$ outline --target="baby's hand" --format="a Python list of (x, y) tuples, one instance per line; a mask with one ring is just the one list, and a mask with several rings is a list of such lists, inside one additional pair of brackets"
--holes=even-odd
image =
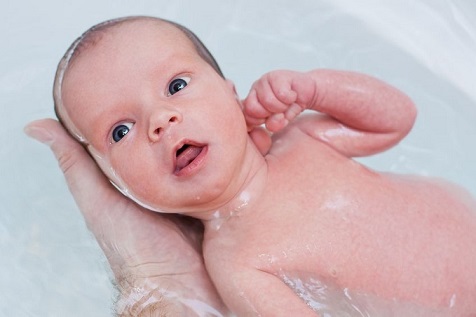
[(310, 74), (292, 71), (281, 70), (271, 72), (266, 74), (253, 84), (248, 96), (243, 102), (245, 118), (249, 127), (251, 128), (265, 123), (266, 127), (269, 131), (276, 132), (282, 129), (293, 119), (310, 105), (315, 93), (315, 84)]

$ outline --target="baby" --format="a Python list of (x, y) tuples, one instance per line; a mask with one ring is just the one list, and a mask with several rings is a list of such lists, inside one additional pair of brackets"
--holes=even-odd
[[(227, 306), (239, 316), (316, 316), (316, 312), (286, 283), (292, 278), (317, 281), (360, 294), (368, 294), (385, 300), (409, 303), (460, 316), (476, 315), (476, 218), (474, 201), (467, 192), (441, 181), (373, 172), (351, 158), (370, 155), (387, 149), (398, 143), (411, 129), (417, 112), (411, 100), (399, 91), (376, 79), (356, 73), (318, 69), (311, 72), (277, 71), (266, 74), (254, 84), (247, 98), (241, 103), (231, 81), (224, 78), (213, 58), (199, 40), (188, 30), (171, 22), (149, 17), (132, 17), (107, 22), (92, 28), (73, 44), (60, 63), (54, 88), (56, 113), (67, 130), (89, 150), (103, 171), (121, 192), (143, 206), (162, 213), (177, 213), (201, 219), (204, 225), (203, 253), (208, 272)], [(272, 132), (272, 139), (258, 130), (252, 141), (248, 132), (263, 124)]]

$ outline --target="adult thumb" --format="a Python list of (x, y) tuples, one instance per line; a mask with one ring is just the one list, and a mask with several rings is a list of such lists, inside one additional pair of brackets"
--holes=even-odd
[(79, 207), (86, 217), (88, 212), (94, 210), (94, 204), (98, 203), (101, 198), (106, 196), (112, 192), (113, 188), (84, 147), (70, 136), (57, 120), (49, 119), (43, 119), (29, 123), (24, 130), (27, 135), (49, 146), (53, 152), (65, 177), (69, 187)]

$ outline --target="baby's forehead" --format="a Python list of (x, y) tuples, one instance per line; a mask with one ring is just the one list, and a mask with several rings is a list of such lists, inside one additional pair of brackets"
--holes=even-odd
[(145, 45), (154, 42), (164, 41), (168, 47), (175, 47), (182, 48), (188, 51), (197, 51), (190, 38), (181, 30), (173, 24), (163, 20), (146, 18), (137, 18), (139, 19), (128, 20), (120, 22), (107, 24), (92, 29), (84, 35), (75, 48), (69, 63), (69, 68), (73, 68), (74, 61), (84, 56), (94, 52), (96, 48), (101, 47), (104, 42), (112, 43), (112, 46), (118, 49), (129, 44), (131, 41), (140, 42)]
[(117, 76), (118, 74), (125, 75), (133, 64), (139, 73), (144, 67), (146, 72), (163, 65), (170, 65), (181, 56), (191, 57), (195, 60), (202, 60), (193, 43), (182, 31), (174, 26), (164, 22), (148, 21), (135, 21), (122, 25), (118, 25), (96, 31), (88, 36), (80, 46), (76, 55), (70, 62), (64, 77), (64, 82), (69, 82), (70, 77), (83, 78), (81, 82), (88, 81), (93, 73), (108, 78), (115, 78), (114, 76), (106, 77), (110, 72)]

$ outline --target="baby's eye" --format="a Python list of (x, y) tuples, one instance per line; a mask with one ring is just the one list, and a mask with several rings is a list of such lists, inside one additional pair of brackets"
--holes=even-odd
[(114, 143), (117, 142), (118, 142), (129, 132), (133, 125), (133, 123), (129, 123), (131, 122), (127, 123), (124, 123), (117, 126), (113, 129), (112, 134), (112, 139)]
[(188, 77), (181, 77), (173, 80), (172, 81), (169, 85), (168, 91), (169, 95), (173, 95), (187, 86), (187, 85), (190, 80), (190, 78)]

